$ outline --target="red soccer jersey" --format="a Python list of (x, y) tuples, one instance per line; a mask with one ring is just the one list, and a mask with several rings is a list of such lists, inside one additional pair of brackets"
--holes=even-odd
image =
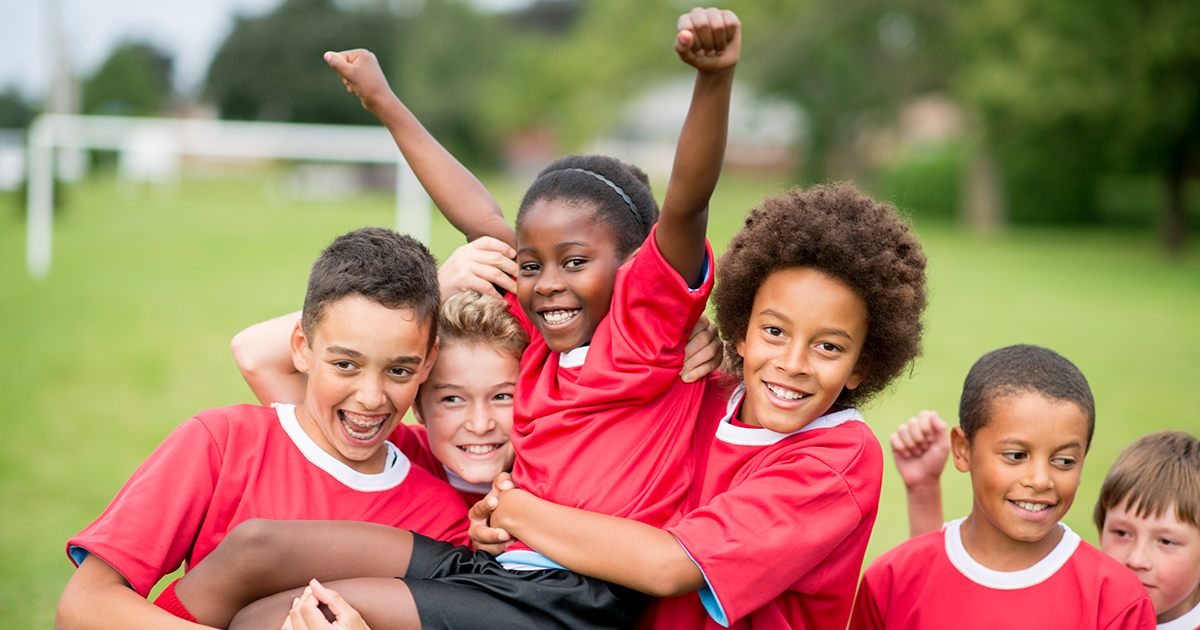
[[(618, 269), (610, 311), (600, 322), (589, 345), (564, 354), (551, 351), (510, 293), (510, 309), (531, 335), (531, 343), (523, 355), (514, 406), (514, 425), (511, 436), (516, 453), (513, 476), (517, 486), (553, 503), (663, 526), (678, 508), (691, 483), (689, 452), (693, 427), (703, 393), (702, 383), (685, 384), (679, 379), (684, 346), (705, 305), (713, 284), (711, 263), (700, 288), (692, 290), (663, 257), (655, 242), (656, 229), (652, 229), (636, 257)], [(508, 550), (529, 549), (515, 542)]]
[(400, 424), (389, 438), (415, 464), (424, 468), (436, 477), (450, 484), (461, 496), (469, 508), (484, 498), (491, 488), (491, 484), (476, 484), (467, 481), (444, 465), (433, 455), (429, 445), (427, 428), (423, 425), (412, 425)]
[(1157, 630), (1200, 630), (1200, 603), (1188, 612), (1176, 619), (1157, 625)]
[(659, 629), (731, 627), (762, 630), (845, 627), (880, 496), (883, 462), (880, 444), (855, 408), (824, 415), (794, 434), (784, 434), (732, 422), (745, 391), (740, 385), (732, 396), (711, 377), (696, 435), (697, 482), (687, 500), (687, 515), (669, 528), (704, 574), (707, 587), (681, 597), (659, 601), (655, 613), (641, 624)]
[(417, 531), (431, 537), (463, 544), (467, 541), (465, 508), (454, 490), (411, 462), (389, 442), (387, 468), (380, 474), (360, 474), (321, 449), (301, 428), (291, 405), (268, 407), (240, 405), (204, 411), (181, 425), (140, 466), (98, 519), (67, 543), (67, 552), (76, 565), (92, 552), (117, 569), (143, 597), (161, 578), (186, 562), (190, 568), (208, 555), (237, 524), (252, 518), (288, 520), (352, 520), (374, 522)]
[(850, 625), (852, 629), (886, 628), (893, 630), (981, 628), (1009, 629), (1015, 626), (1033, 629), (1125, 629), (1154, 630), (1156, 620), (1152, 604), (1138, 579), (1126, 568), (1082, 540), (1064, 524), (1061, 542), (1043, 559), (1028, 569), (1010, 572), (991, 571), (971, 558), (962, 544), (960, 528), (964, 518), (946, 524), (942, 530), (913, 538), (880, 556), (866, 569)]

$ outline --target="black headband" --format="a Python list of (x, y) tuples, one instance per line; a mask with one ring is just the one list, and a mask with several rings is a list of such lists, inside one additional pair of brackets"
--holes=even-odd
[(618, 186), (613, 182), (602, 175), (592, 171), (580, 168), (566, 168), (554, 172), (567, 171), (574, 171), (584, 173), (592, 176), (606, 184), (620, 196), (628, 206), (639, 226), (644, 227), (644, 222), (641, 215), (636, 206), (622, 188)]

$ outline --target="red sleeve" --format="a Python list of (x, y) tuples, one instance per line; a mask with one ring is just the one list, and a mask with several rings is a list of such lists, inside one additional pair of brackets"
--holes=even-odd
[[(874, 508), (867, 505), (866, 497), (858, 497), (841, 473), (802, 449), (781, 454), (777, 461), (766, 462), (735, 486), (715, 497), (709, 504), (687, 514), (681, 522), (668, 530), (679, 540), (703, 572), (728, 620), (737, 620), (770, 602), (804, 579), (806, 590), (845, 587), (843, 615), (847, 614), (869, 534), (869, 526), (859, 527)], [(813, 574), (841, 546), (839, 553), (851, 561), (853, 576)], [(835, 583), (848, 578), (849, 586)], [(848, 556), (857, 553), (856, 563)], [(866, 473), (875, 466), (865, 465)]]
[[(73, 562), (79, 564), (89, 551), (112, 565), (144, 598), (162, 577), (178, 568), (188, 555), (210, 505), (220, 469), (228, 428), (219, 422), (210, 427), (195, 416), (176, 428), (135, 472), (98, 519), (67, 543), (67, 550)], [(210, 430), (225, 431), (225, 435), (213, 435)]]
[(509, 292), (504, 294), (504, 298), (508, 304), (508, 310), (514, 317), (529, 336), (531, 340), (536, 336), (540, 336), (540, 333), (528, 318), (522, 308), (515, 292)]
[[(888, 604), (887, 597), (890, 592), (890, 571), (885, 567), (877, 568), (874, 562), (864, 574), (862, 581), (857, 593), (849, 626), (849, 630), (882, 630)], [(877, 591), (885, 599), (881, 602), (876, 596)]]
[(1119, 613), (1114, 619), (1104, 626), (1103, 630), (1154, 630), (1156, 626), (1156, 617), (1152, 602), (1147, 596), (1139, 599)]

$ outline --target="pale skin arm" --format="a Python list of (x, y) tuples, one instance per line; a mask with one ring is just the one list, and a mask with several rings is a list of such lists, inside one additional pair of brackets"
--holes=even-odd
[(323, 57), (339, 75), (347, 90), (359, 97), (364, 108), (376, 116), (389, 131), (417, 177), (434, 202), (451, 223), (471, 241), (483, 236), (491, 236), (511, 246), (516, 246), (515, 231), (506, 222), (498, 203), (488, 190), (430, 134), (390, 88), (374, 54), (363, 49), (327, 53)]
[(741, 25), (734, 12), (715, 9), (695, 9), (678, 20), (675, 49), (682, 60), (698, 70), (690, 107), (678, 143), (671, 175), (658, 223), (656, 243), (666, 260), (693, 287), (702, 281), (709, 200), (718, 180), (725, 152), (730, 100), (735, 68), (741, 49)]
[(911, 537), (940, 529), (944, 521), (940, 477), (945, 467), (950, 449), (950, 439), (947, 425), (941, 420), (936, 411), (923, 410), (919, 414), (900, 426), (890, 437), (894, 461), (905, 485)]
[(703, 575), (681, 545), (670, 533), (639, 522), (558, 505), (538, 498), (527, 492), (513, 488), (510, 476), (503, 474), (495, 481), (493, 492), (471, 509), (471, 534), (475, 546), (493, 552), (503, 547), (511, 534), (572, 571), (621, 585), (655, 597), (677, 596), (696, 590), (704, 584)]
[(299, 325), (301, 312), (297, 311), (256, 324), (238, 333), (231, 342), (231, 349), (238, 367), (245, 381), (261, 404), (268, 405), (274, 403), (299, 404), (303, 402), (306, 393), (307, 375), (297, 370), (292, 359), (290, 341), (293, 330)]
[(58, 630), (137, 630), (141, 629), (182, 630), (192, 630), (209, 627), (191, 623), (170, 614), (139, 595), (112, 566), (94, 555), (89, 555), (70, 578), (58, 603), (54, 626)]

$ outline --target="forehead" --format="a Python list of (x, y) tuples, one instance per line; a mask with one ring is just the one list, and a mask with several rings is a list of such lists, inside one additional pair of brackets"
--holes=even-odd
[(536, 201), (523, 212), (517, 226), (518, 250), (567, 242), (581, 242), (588, 245), (611, 244), (614, 240), (610, 229), (597, 216), (599, 209), (598, 205), (588, 200), (573, 200), (558, 198), (543, 198)]
[(431, 329), (430, 323), (420, 321), (414, 310), (406, 308), (389, 308), (359, 295), (349, 295), (333, 301), (325, 307), (323, 316), (315, 330), (313, 342), (328, 346), (343, 346), (361, 353), (393, 354), (401, 350), (409, 352), (419, 345), (420, 351), (415, 354), (423, 357)]
[(987, 423), (976, 432), (972, 442), (993, 445), (1004, 443), (1023, 444), (1039, 449), (1056, 450), (1074, 445), (1084, 450), (1087, 444), (1088, 422), (1086, 413), (1073, 402), (1051, 399), (1037, 392), (1020, 392), (996, 398), (989, 402)]
[(436, 362), (426, 384), (435, 386), (439, 384), (453, 383), (468, 387), (473, 386), (491, 387), (500, 383), (515, 381), (519, 373), (520, 365), (518, 360), (510, 354), (502, 352), (482, 342), (467, 342), (449, 340), (441, 344)]
[(819, 320), (850, 332), (857, 332), (860, 339), (867, 326), (867, 310), (865, 302), (845, 283), (816, 269), (805, 267), (793, 267), (773, 271), (761, 284), (754, 297), (753, 315), (761, 316), (767, 314), (794, 322)]

